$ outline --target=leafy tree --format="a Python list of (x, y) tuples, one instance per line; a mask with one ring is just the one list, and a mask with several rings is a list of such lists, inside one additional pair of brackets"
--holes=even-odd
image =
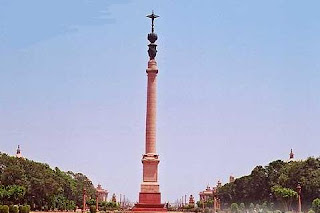
[(258, 166), (253, 169), (250, 175), (244, 176), (236, 179), (234, 182), (223, 185), (218, 191), (218, 195), (223, 203), (259, 203), (261, 204), (266, 201), (273, 204), (273, 206), (277, 207), (284, 202), (273, 194), (272, 188), (275, 186), (281, 186), (281, 187), (295, 190), (299, 182), (302, 187), (302, 191), (301, 195), (303, 198), (304, 208), (310, 208), (313, 200), (320, 197), (320, 158), (315, 158), (311, 157), (303, 161), (298, 161), (286, 162), (279, 160), (273, 161), (264, 167)]
[(90, 206), (92, 205), (96, 205), (96, 200), (94, 199), (90, 199), (86, 201), (86, 204)]
[(71, 210), (75, 211), (76, 207), (76, 205), (74, 201), (72, 200), (68, 200), (66, 201), (66, 205), (67, 209), (66, 207), (67, 210)]
[(29, 203), (35, 210), (48, 209), (69, 209), (75, 205), (80, 206), (82, 205), (82, 197), (83, 189), (86, 189), (88, 197), (95, 198), (95, 189), (91, 181), (84, 175), (80, 173), (66, 172), (62, 171), (58, 168), (51, 169), (49, 165), (47, 164), (35, 162), (27, 159), (22, 159), (9, 156), (3, 153), (0, 153), (0, 204), (14, 204)]
[(21, 203), (25, 195), (26, 191), (25, 187), (21, 186), (13, 185), (3, 186), (5, 185), (0, 185), (0, 200), (5, 203), (12, 204), (17, 203), (15, 204)]
[(313, 200), (312, 204), (312, 208), (315, 212), (316, 213), (320, 213), (320, 198), (317, 198)]
[(287, 188), (286, 188), (279, 186), (275, 186), (271, 188), (275, 196), (276, 197), (283, 203), (284, 207), (285, 210), (288, 211), (290, 207), (291, 209), (291, 204), (293, 200), (293, 199), (297, 198), (298, 194), (294, 190)]

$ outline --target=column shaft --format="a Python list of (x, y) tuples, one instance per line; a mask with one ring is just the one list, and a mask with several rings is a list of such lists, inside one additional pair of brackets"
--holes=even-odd
[(156, 98), (157, 100), (156, 93), (156, 89), (157, 85), (156, 83), (157, 69), (156, 71), (152, 70), (148, 71), (147, 70), (148, 75), (147, 96), (147, 103), (146, 124), (146, 154), (152, 153), (155, 154), (156, 152)]

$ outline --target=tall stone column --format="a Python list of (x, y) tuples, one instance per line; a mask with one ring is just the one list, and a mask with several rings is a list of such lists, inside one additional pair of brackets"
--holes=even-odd
[(135, 211), (152, 211), (150, 212), (166, 211), (163, 204), (161, 204), (161, 194), (159, 189), (158, 174), (158, 165), (160, 161), (158, 156), (156, 153), (156, 125), (157, 83), (156, 79), (158, 71), (157, 63), (155, 59), (156, 53), (157, 53), (155, 41), (157, 40), (157, 34), (154, 33), (154, 19), (158, 17), (153, 12), (150, 16), (146, 16), (152, 19), (152, 32), (148, 34), (148, 39), (150, 42), (148, 51), (149, 57), (148, 66), (146, 71), (147, 73), (147, 101), (146, 124), (145, 153), (142, 158), (143, 168), (143, 180), (141, 185), (141, 189), (139, 195), (139, 201), (132, 210)]
[(147, 103), (146, 124), (146, 149), (145, 154), (155, 154), (156, 152), (156, 111), (157, 97), (156, 90), (157, 84), (156, 79), (158, 71), (157, 64), (155, 60), (155, 59), (148, 61), (148, 67), (147, 72), (146, 70), (148, 76), (147, 91)]

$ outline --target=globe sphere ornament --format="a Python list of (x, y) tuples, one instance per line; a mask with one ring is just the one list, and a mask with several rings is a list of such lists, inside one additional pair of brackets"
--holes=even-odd
[(151, 42), (149, 43), (156, 43), (154, 42), (158, 39), (157, 34), (152, 32), (153, 33), (149, 33), (147, 38), (149, 38), (147, 39)]

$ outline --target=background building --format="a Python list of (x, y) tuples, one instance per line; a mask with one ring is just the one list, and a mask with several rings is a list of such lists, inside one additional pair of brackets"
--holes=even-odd
[(98, 198), (98, 202), (107, 201), (108, 193), (108, 191), (102, 188), (102, 187), (99, 183), (96, 189)]
[(23, 158), (22, 154), (21, 153), (20, 146), (19, 144), (16, 152), (16, 157), (19, 158)]

